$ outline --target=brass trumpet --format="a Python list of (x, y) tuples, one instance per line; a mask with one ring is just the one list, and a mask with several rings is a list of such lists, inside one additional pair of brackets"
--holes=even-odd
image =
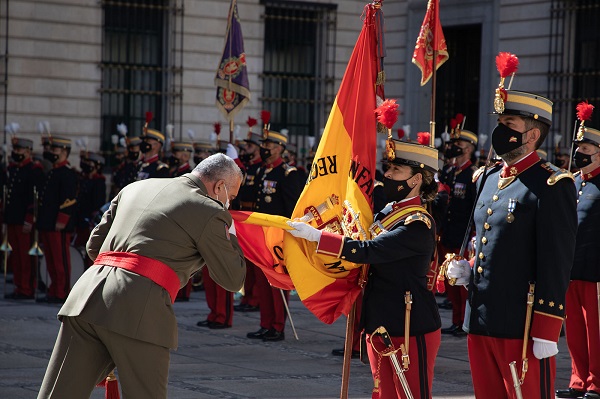
[(38, 196), (37, 189), (34, 185), (33, 191), (34, 197), (34, 210), (33, 219), (34, 237), (34, 241), (31, 247), (28, 252), (29, 255), (39, 257), (44, 255), (39, 245), (39, 234), (36, 225), (38, 214)]

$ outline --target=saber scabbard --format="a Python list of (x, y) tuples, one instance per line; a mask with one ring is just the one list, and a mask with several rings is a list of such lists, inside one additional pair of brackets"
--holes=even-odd
[[(381, 356), (385, 356), (389, 357), (392, 366), (401, 384), (407, 399), (414, 399), (404, 372), (405, 370), (400, 363), (397, 355), (398, 349), (395, 349), (390, 336), (385, 327), (381, 326), (371, 334), (370, 340), (374, 350)], [(384, 344), (386, 347), (386, 351), (382, 352), (377, 351), (377, 350), (373, 344), (372, 339), (373, 335), (380, 335)], [(399, 349), (402, 353), (403, 361), (405, 354), (408, 359), (408, 356), (404, 344), (402, 344)]]
[(521, 386), (523, 384), (528, 368), (527, 348), (528, 342), (529, 332), (533, 310), (535, 287), (535, 283), (530, 282), (529, 287), (527, 298), (527, 309), (525, 326), (524, 333), (522, 352), (522, 366), (520, 382)]
[(412, 305), (412, 296), (410, 291), (405, 291), (405, 330), (404, 339), (405, 337), (404, 346), (405, 350), (402, 350), (402, 362), (404, 370), (408, 370), (410, 362), (409, 355), (410, 324), (410, 316)]
[(515, 361), (512, 361), (509, 365), (511, 373), (514, 388), (516, 393), (516, 398), (519, 399), (523, 399), (521, 388), (521, 382), (519, 379), (517, 370), (516, 363)]

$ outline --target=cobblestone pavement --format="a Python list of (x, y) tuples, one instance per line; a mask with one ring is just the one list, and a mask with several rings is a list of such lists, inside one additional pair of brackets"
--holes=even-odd
[[(341, 318), (332, 325), (323, 324), (305, 309), (297, 297), (292, 296), (290, 307), (299, 339), (295, 340), (288, 321), (285, 341), (267, 343), (246, 338), (246, 333), (259, 329), (259, 313), (235, 313), (232, 329), (214, 330), (195, 326), (197, 322), (206, 318), (208, 311), (203, 291), (193, 292), (190, 302), (174, 304), (179, 326), (179, 348), (171, 356), (168, 396), (173, 399), (234, 398), (340, 398), (342, 359), (331, 355), (331, 349), (344, 347), (345, 317)], [(45, 371), (59, 327), (56, 314), (60, 306), (36, 304), (33, 300), (19, 301), (0, 299), (0, 397), (14, 399), (35, 398)], [(433, 391), (433, 398), (474, 398), (470, 376), (465, 337), (444, 336), (436, 364)], [(358, 360), (352, 360), (348, 398), (371, 398), (372, 381), (369, 367)], [(557, 387), (567, 387), (570, 370), (570, 360), (564, 339), (560, 340), (557, 367)], [(450, 325), (450, 310), (441, 310), (443, 327)], [(103, 389), (96, 388), (91, 398), (104, 398)], [(8, 283), (6, 291), (12, 292), (12, 286)]]

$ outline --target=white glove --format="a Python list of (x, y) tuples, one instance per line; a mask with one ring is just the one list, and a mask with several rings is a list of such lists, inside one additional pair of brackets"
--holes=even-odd
[(321, 237), (322, 231), (315, 228), (303, 222), (288, 221), (287, 224), (291, 227), (295, 229), (287, 231), (295, 237), (305, 239), (309, 241), (319, 242)]
[(471, 272), (471, 268), (469, 262), (465, 260), (452, 260), (448, 266), (447, 273), (447, 277), (456, 279), (455, 285), (468, 285), (470, 277)]
[(229, 233), (232, 235), (236, 236), (236, 230), (234, 222), (234, 220), (232, 220), (231, 226), (229, 228)]
[(559, 352), (558, 347), (556, 342), (533, 337), (533, 350), (534, 356), (538, 359), (542, 359), (554, 356)]
[(234, 160), (238, 158), (238, 153), (235, 147), (230, 143), (228, 143), (226, 151), (226, 156), (227, 156)]

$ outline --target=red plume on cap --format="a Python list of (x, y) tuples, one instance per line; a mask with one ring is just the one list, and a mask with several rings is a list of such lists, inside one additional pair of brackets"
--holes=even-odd
[(580, 102), (576, 107), (577, 113), (577, 117), (581, 122), (578, 131), (576, 140), (579, 141), (583, 140), (585, 132), (585, 126), (584, 128), (585, 121), (591, 119), (594, 108), (595, 107), (586, 101), (584, 102)]
[(153, 114), (151, 111), (147, 111), (145, 114), (145, 123), (143, 128), (143, 132), (145, 136), (146, 135), (149, 123), (151, 122), (153, 118)]
[(214, 128), (214, 132), (218, 135), (220, 134), (221, 128), (221, 123), (217, 122), (213, 124)]
[(507, 97), (507, 93), (504, 87), (505, 78), (516, 72), (518, 68), (519, 61), (516, 55), (506, 52), (500, 52), (496, 58), (496, 66), (501, 78), (498, 87), (495, 92), (494, 101), (494, 108), (497, 114), (503, 114), (505, 109), (505, 104)]
[(422, 145), (427, 146), (430, 144), (430, 138), (431, 136), (429, 132), (418, 132), (417, 135), (417, 142)]
[(393, 126), (397, 121), (399, 113), (398, 106), (395, 99), (388, 99), (383, 102), (380, 106), (375, 109), (375, 114), (376, 112), (378, 122), (384, 125), (389, 129), (392, 129)]
[(518, 68), (519, 62), (518, 57), (512, 53), (506, 52), (500, 52), (496, 57), (496, 63), (497, 69), (500, 74), (501, 78), (505, 78), (516, 72)]
[(577, 117), (581, 122), (591, 119), (594, 108), (594, 106), (585, 101), (586, 102), (580, 102), (576, 107), (577, 113)]
[(398, 129), (397, 130), (397, 136), (400, 140), (401, 139), (405, 136), (405, 132), (404, 129), (400, 128)]
[(455, 117), (455, 118), (457, 125), (461, 125), (464, 120), (464, 115), (461, 113), (457, 113)]
[(456, 127), (457, 127), (458, 123), (456, 119), (455, 118), (451, 118), (450, 121), (450, 128), (452, 132)]
[(257, 120), (255, 118), (249, 117), (248, 118), (246, 122), (249, 127), (250, 128), (251, 128), (257, 124)]
[(261, 113), (260, 112), (262, 122), (265, 126), (269, 124), (271, 115), (270, 111), (264, 110), (262, 110)]

